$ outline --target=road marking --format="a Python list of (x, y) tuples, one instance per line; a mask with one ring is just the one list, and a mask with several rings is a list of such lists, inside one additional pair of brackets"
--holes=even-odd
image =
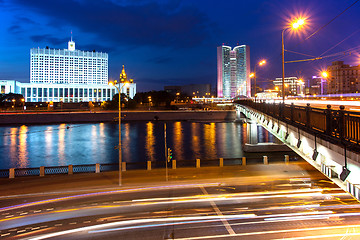
[(55, 208), (50, 208), (45, 210), (50, 211), (54, 209)]
[(62, 226), (64, 224), (55, 224), (54, 226), (59, 227), (57, 226)]
[[(220, 219), (230, 235), (234, 235), (235, 234), (234, 230), (233, 230), (228, 222), (224, 217), (222, 213), (214, 201), (209, 201), (211, 205), (215, 211), (216, 213), (220, 218)], [(204, 195), (209, 195), (205, 188), (202, 186), (200, 186), (200, 188)]]
[(10, 233), (5, 233), (7, 234), (1, 234), (2, 237), (10, 235)]
[(41, 210), (35, 210), (34, 213), (37, 213), (43, 211)]
[(6, 218), (13, 217), (15, 215), (8, 215), (6, 216), (4, 217)]
[(27, 212), (23, 212), (25, 213), (20, 213), (20, 215), (27, 215), (29, 213)]
[(25, 230), (26, 229), (17, 231), (17, 233), (21, 233), (27, 231)]
[(90, 223), (92, 221), (85, 221), (82, 223)]
[(77, 222), (73, 222), (68, 224), (73, 225), (77, 224)]
[(39, 227), (35, 227), (30, 230), (37, 230), (41, 228)]

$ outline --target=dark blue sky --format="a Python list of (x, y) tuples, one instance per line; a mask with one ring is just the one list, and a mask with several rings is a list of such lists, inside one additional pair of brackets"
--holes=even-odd
[[(316, 74), (333, 60), (342, 60), (353, 65), (359, 65), (360, 27), (360, 1), (308, 40), (303, 40), (308, 36), (326, 24), (353, 3), (356, 0), (263, 0), (185, 0), (179, 1), (148, 0), (0, 0), (0, 79), (12, 79), (24, 82), (29, 82), (29, 69), (30, 47), (66, 49), (72, 30), (77, 49), (103, 51), (109, 53), (109, 79), (117, 79), (124, 63), (127, 73), (137, 84), (138, 91), (159, 90), (165, 85), (180, 85), (194, 83), (210, 83), (215, 87), (216, 79), (216, 47), (224, 43), (230, 46), (246, 44), (250, 46), (252, 69), (255, 62), (263, 58), (267, 59), (268, 64), (258, 71), (258, 80), (262, 85), (281, 75), (281, 32), (291, 17), (299, 15), (306, 16), (308, 24), (301, 34), (285, 33), (285, 48), (314, 56), (318, 56), (333, 47), (326, 55), (356, 48), (350, 56), (339, 56), (313, 62), (285, 64), (286, 76), (296, 76), (309, 77)], [(286, 61), (307, 57), (286, 52)]]

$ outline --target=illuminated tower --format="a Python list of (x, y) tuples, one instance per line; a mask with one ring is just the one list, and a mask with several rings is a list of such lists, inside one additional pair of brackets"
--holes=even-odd
[(130, 79), (128, 82), (127, 78), (127, 74), (125, 72), (124, 64), (122, 70), (120, 74), (120, 78), (119, 78), (121, 83), (127, 82), (132, 83), (133, 83), (133, 79)]
[(251, 97), (251, 88), (249, 75), (250, 73), (250, 50), (249, 46), (245, 45), (240, 46), (236, 46), (233, 50), (228, 46), (219, 46), (217, 49), (217, 93), (218, 97), (231, 98), (238, 96), (242, 96)]

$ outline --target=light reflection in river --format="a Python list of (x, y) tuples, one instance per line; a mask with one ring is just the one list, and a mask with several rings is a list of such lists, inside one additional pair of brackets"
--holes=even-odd
[[(16, 162), (17, 146), (17, 136), (18, 128), (13, 127), (10, 131), (10, 158), (12, 161), (12, 163)], [(20, 166), (21, 168), (21, 163)]]
[(205, 124), (204, 129), (204, 133), (205, 145), (204, 143), (205, 148), (205, 152), (206, 152), (211, 156), (216, 156), (216, 127), (215, 123), (208, 123), (210, 124)]
[(59, 165), (65, 165), (66, 160), (65, 153), (65, 134), (66, 124), (61, 124), (59, 125), (58, 142), (58, 151)]
[(197, 123), (193, 122), (191, 125), (192, 143), (191, 141), (192, 149), (193, 153), (194, 151), (194, 156), (195, 158), (199, 158), (201, 153), (200, 146), (200, 129), (199, 125), (201, 124)]
[(47, 157), (52, 155), (53, 147), (53, 141), (52, 137), (53, 133), (53, 126), (48, 126), (45, 132), (45, 159), (47, 159), (49, 158)]
[[(113, 123), (90, 123), (88, 124), (63, 124), (57, 125), (6, 127), (0, 127), (0, 169), (27, 167), (52, 166), (62, 166), (72, 164), (118, 163), (118, 150), (114, 147), (118, 146), (118, 125)], [(242, 145), (246, 136), (246, 125), (230, 122), (205, 123), (201, 122), (185, 122), (167, 122), (167, 146), (173, 150), (174, 159), (179, 161), (184, 160), (224, 158), (239, 158), (243, 156)], [(122, 142), (123, 162), (164, 161), (164, 122), (142, 122), (127, 122), (122, 124)], [(274, 141), (272, 135), (264, 132), (264, 128), (259, 128), (259, 142)]]
[(20, 167), (27, 167), (28, 165), (28, 161), (27, 144), (27, 130), (28, 130), (27, 126), (23, 125), (20, 128), (18, 137), (19, 141), (19, 155)]
[(146, 125), (146, 143), (145, 147), (148, 158), (148, 161), (154, 161), (156, 160), (155, 151), (155, 140), (156, 142), (154, 131), (154, 123), (150, 122), (149, 121)]
[(130, 124), (128, 123), (124, 123), (122, 126), (122, 132), (123, 130), (122, 137), (122, 143), (123, 149), (122, 147), (123, 153), (124, 155), (132, 157), (131, 156), (131, 149), (128, 147), (131, 143), (131, 133)]
[[(186, 144), (183, 140), (183, 128), (182, 126), (183, 122), (174, 122), (173, 125), (173, 146), (167, 146), (173, 149), (174, 159), (178, 159), (180, 158), (178, 157), (183, 155), (183, 145)], [(175, 148), (176, 150), (176, 155), (175, 152)]]

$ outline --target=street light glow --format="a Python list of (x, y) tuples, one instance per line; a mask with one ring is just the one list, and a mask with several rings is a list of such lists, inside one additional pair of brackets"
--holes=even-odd
[(294, 21), (293, 21), (291, 25), (293, 29), (297, 29), (301, 26), (305, 24), (305, 19), (301, 18), (298, 19)]
[(265, 64), (266, 64), (266, 60), (263, 60), (259, 62), (260, 67), (261, 66)]
[(328, 73), (326, 71), (322, 71), (324, 72), (321, 72), (321, 76), (324, 78), (327, 78), (328, 77)]
[(252, 73), (248, 76), (251, 78), (252, 78), (256, 75), (253, 73)]

